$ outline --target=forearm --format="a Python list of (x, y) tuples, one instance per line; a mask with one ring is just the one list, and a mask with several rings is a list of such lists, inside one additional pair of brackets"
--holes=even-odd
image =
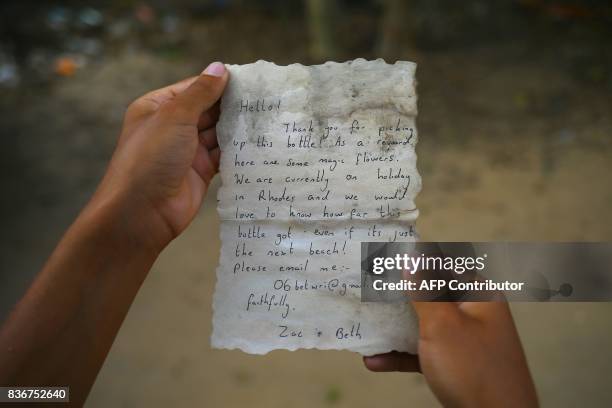
[(216, 139), (215, 126), (218, 116), (218, 102), (230, 76), (222, 63), (213, 63), (200, 75), (149, 93), (133, 102), (127, 110), (122, 133), (104, 178), (91, 202), (70, 228), (37, 278), (0, 331), (0, 385), (42, 386), (47, 385), (70, 386), (70, 400), (78, 406), (83, 403), (137, 291), (160, 251), (175, 237), (183, 231), (196, 214), (209, 184), (218, 168), (220, 152)]
[(158, 250), (147, 242), (146, 225), (135, 227), (132, 211), (113, 201), (101, 204), (89, 205), (70, 228), (37, 278), (11, 315), (0, 332), (0, 385), (66, 385), (71, 387), (71, 401), (84, 401), (136, 293), (158, 254)]

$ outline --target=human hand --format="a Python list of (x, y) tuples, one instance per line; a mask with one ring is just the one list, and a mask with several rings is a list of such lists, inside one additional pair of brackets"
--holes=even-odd
[(201, 75), (186, 79), (173, 85), (148, 93), (134, 101), (127, 109), (121, 134), (105, 176), (85, 211), (94, 212), (110, 208), (138, 240), (147, 240), (146, 244), (155, 251), (161, 251), (168, 243), (185, 229), (197, 212), (211, 180), (218, 170), (220, 152), (217, 142), (215, 128), (219, 113), (219, 100), (228, 80), (229, 75), (223, 64), (216, 62), (208, 66)]
[(447, 407), (538, 407), (537, 397), (518, 335), (507, 303), (503, 301), (453, 303), (431, 302), (413, 302), (419, 321), (418, 356), (394, 352), (364, 358), (364, 364), (369, 370), (381, 372), (389, 371), (422, 372), (430, 388), (442, 404)]
[(145, 95), (132, 103), (126, 113), (122, 132), (107, 171), (94, 196), (66, 233), (27, 292), (0, 330), (0, 385), (66, 385), (70, 387), (71, 405), (82, 406), (137, 291), (161, 250), (186, 227), (195, 215), (210, 182), (218, 167), (220, 154), (215, 132), (215, 125), (219, 114), (218, 101), (228, 80), (228, 74), (221, 63), (213, 63), (200, 75)]

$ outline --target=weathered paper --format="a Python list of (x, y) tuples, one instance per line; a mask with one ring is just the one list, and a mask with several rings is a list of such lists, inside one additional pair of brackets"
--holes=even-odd
[(223, 97), (217, 135), (222, 153), (220, 171), (222, 185), (218, 194), (222, 246), (214, 300), (212, 347), (237, 349), (250, 353), (263, 354), (275, 349), (346, 349), (369, 355), (395, 350), (416, 352), (417, 324), (412, 309), (405, 304), (360, 303), (360, 241), (415, 241), (416, 235), (414, 224), (418, 214), (414, 200), (422, 185), (416, 166), (416, 118), (415, 64), (408, 62), (388, 64), (381, 60), (369, 61), (359, 59), (348, 63), (330, 62), (316, 66), (291, 65), (281, 66), (262, 61), (245, 65), (229, 65), (230, 81)]

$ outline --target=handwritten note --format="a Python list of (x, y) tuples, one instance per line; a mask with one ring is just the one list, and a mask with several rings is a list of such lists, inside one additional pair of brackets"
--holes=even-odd
[(408, 62), (388, 64), (381, 60), (369, 61), (359, 59), (345, 63), (330, 62), (315, 66), (292, 65), (280, 66), (262, 61), (246, 65), (229, 65), (230, 81), (223, 97), (217, 135), (222, 153), (220, 166), (221, 186), (218, 197), (222, 244), (214, 301), (212, 345), (218, 348), (237, 348), (249, 353), (262, 354), (275, 349), (346, 349), (370, 355), (394, 350), (416, 352), (417, 324), (412, 308), (405, 304), (361, 303), (360, 298), (360, 241), (413, 241), (417, 239), (415, 224), (418, 213), (414, 200), (422, 185), (416, 166), (416, 118), (415, 64)]

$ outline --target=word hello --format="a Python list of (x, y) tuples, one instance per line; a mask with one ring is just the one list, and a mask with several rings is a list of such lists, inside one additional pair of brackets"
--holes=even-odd
[(281, 99), (276, 100), (268, 101), (264, 98), (260, 99), (257, 99), (254, 101), (240, 99), (240, 108), (239, 113), (248, 112), (259, 112), (280, 111), (281, 103)]

